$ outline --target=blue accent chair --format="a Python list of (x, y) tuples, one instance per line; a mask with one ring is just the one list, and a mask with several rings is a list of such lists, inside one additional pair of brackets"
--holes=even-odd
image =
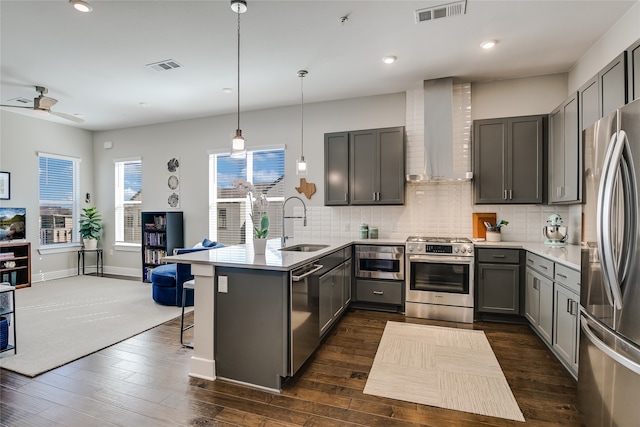
[[(151, 274), (152, 292), (153, 299), (157, 304), (172, 306), (182, 306), (183, 287), (183, 283), (194, 278), (191, 272), (191, 264), (173, 263), (171, 264), (165, 264), (154, 268)], [(210, 246), (177, 249), (174, 254), (181, 254), (224, 247), (225, 245), (211, 241)], [(193, 292), (188, 292), (185, 306), (193, 306)]]

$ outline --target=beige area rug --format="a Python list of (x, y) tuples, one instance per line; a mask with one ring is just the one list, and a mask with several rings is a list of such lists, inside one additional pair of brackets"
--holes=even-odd
[(372, 368), (365, 386), (364, 393), (394, 399), (455, 410), (525, 422), (524, 418), (506, 380), (497, 360), (483, 331), (469, 330), (394, 322), (387, 322)]
[(151, 284), (136, 281), (88, 276), (74, 276), (67, 278), (35, 283), (31, 287), (16, 290), (17, 355), (7, 352), (0, 354), (0, 367), (32, 377), (107, 347), (181, 315), (181, 307), (162, 306), (153, 302)]

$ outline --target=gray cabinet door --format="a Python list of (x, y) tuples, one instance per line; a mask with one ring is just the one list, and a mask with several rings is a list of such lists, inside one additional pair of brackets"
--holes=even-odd
[(534, 327), (539, 323), (540, 300), (539, 283), (538, 285), (539, 276), (536, 272), (529, 268), (527, 268), (526, 273), (525, 302), (525, 316)]
[(578, 128), (578, 95), (576, 92), (551, 113), (549, 124), (549, 156), (548, 160), (549, 180), (549, 200), (550, 204), (580, 202), (582, 198), (582, 158)]
[(474, 172), (475, 178), (474, 183), (475, 203), (505, 203), (505, 183), (504, 178), (506, 170), (507, 132), (505, 119), (489, 119), (474, 122)]
[(604, 116), (618, 108), (626, 104), (627, 97), (626, 80), (626, 75), (627, 71), (626, 64), (626, 52), (622, 52), (598, 74), (600, 89), (600, 117)]
[(577, 375), (577, 349), (579, 301), (579, 297), (572, 291), (555, 282), (554, 311), (553, 348), (556, 352)]
[(543, 183), (542, 176), (543, 172), (544, 136), (544, 120), (542, 116), (526, 116), (528, 117), (508, 118), (508, 125), (507, 171), (508, 201), (512, 203), (543, 203)]
[(343, 265), (343, 304), (345, 307), (349, 304), (351, 300), (352, 290), (352, 281), (351, 276), (352, 278), (351, 272), (352, 262), (349, 258)]
[(599, 82), (597, 74), (588, 81), (578, 90), (579, 100), (579, 124), (580, 134), (587, 127), (596, 122), (601, 116), (599, 93)]
[(628, 79), (627, 83), (628, 89), (628, 102), (632, 102), (633, 100), (640, 99), (640, 40), (627, 49), (628, 75), (627, 74)]
[(539, 316), (538, 331), (548, 343), (552, 343), (553, 319), (553, 281), (543, 276), (539, 276), (539, 291), (540, 295), (539, 308)]
[(351, 204), (374, 204), (379, 186), (379, 175), (377, 171), (379, 163), (378, 151), (377, 134), (376, 130), (368, 130), (364, 131), (350, 132), (350, 153), (351, 157), (350, 166), (350, 174)]
[(404, 204), (405, 175), (404, 170), (405, 159), (404, 158), (404, 128), (398, 127), (394, 128), (381, 129), (378, 131), (379, 151), (379, 186), (377, 202), (380, 204)]
[(330, 271), (319, 278), (319, 321), (320, 329), (319, 334), (322, 335), (330, 326), (333, 318), (332, 305), (332, 299), (333, 277)]
[(335, 133), (325, 134), (325, 206), (345, 205), (349, 205), (349, 136), (348, 132)]
[(519, 303), (520, 289), (519, 270), (519, 265), (503, 264), (478, 264), (478, 273), (479, 277), (478, 286), (478, 312), (484, 312), (510, 314), (519, 314), (520, 308)]

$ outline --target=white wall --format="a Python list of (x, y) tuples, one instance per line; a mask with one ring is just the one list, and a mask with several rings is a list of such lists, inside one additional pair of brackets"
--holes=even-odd
[(587, 81), (597, 73), (610, 62), (619, 54), (640, 38), (640, 0), (597, 42), (591, 48), (578, 62), (570, 71), (568, 77), (568, 83), (569, 91), (573, 92), (577, 90)]
[[(11, 199), (0, 201), (1, 207), (26, 207), (26, 222), (27, 240), (31, 242), (32, 252), (32, 276), (37, 280), (44, 280), (76, 274), (77, 270), (77, 247), (71, 248), (69, 252), (42, 255), (38, 252), (39, 240), (38, 152), (43, 152), (80, 158), (80, 185), (79, 194), (94, 193), (93, 184), (93, 149), (91, 132), (24, 115), (0, 110), (0, 170), (11, 172)], [(83, 196), (80, 208), (86, 207)]]
[[(228, 152), (231, 137), (236, 127), (236, 114), (94, 133), (94, 161), (96, 176), (100, 177), (96, 184), (98, 206), (103, 213), (106, 231), (102, 246), (105, 250), (105, 265), (122, 274), (136, 274), (140, 269), (141, 260), (130, 252), (114, 250), (113, 228), (114, 160), (141, 156), (143, 164), (143, 210), (170, 210), (166, 201), (168, 195), (166, 163), (171, 157), (180, 157), (180, 210), (184, 212), (185, 230), (185, 245), (192, 245), (208, 236), (208, 151)], [(309, 164), (308, 182), (316, 183), (317, 192), (307, 201), (307, 206), (324, 206), (324, 133), (338, 131), (398, 126), (405, 125), (405, 93), (362, 98), (305, 104), (305, 157)], [(241, 113), (241, 126), (249, 148), (280, 146), (286, 145), (285, 156), (286, 196), (299, 195), (295, 189), (299, 181), (295, 174), (295, 160), (300, 154), (300, 106), (287, 107)], [(105, 141), (113, 142), (113, 149), (103, 149)]]

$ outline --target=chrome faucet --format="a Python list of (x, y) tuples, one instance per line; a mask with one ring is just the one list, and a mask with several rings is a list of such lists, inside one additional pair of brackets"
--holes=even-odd
[[(286, 247), (286, 240), (290, 237), (285, 235), (285, 219), (303, 218), (303, 226), (307, 226), (307, 210), (305, 202), (301, 198), (297, 196), (291, 196), (285, 200), (282, 206), (282, 228), (281, 247)], [(304, 216), (285, 216), (285, 207), (287, 202), (292, 199), (298, 199), (302, 203), (304, 210)]]

